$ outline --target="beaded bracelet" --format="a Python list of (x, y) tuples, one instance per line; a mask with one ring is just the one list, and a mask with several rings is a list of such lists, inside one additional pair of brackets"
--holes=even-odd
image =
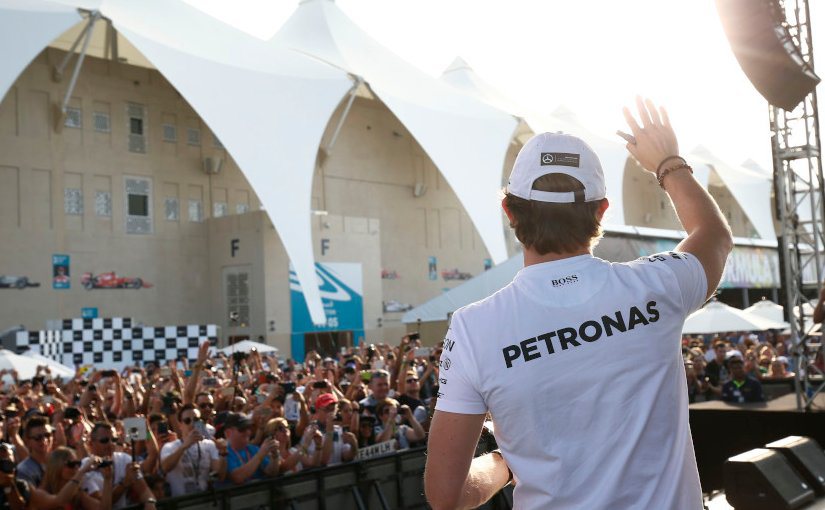
[(682, 164), (671, 167), (665, 169), (659, 173), (657, 173), (657, 180), (660, 187), (664, 190), (665, 188), (663, 182), (664, 182), (664, 178), (672, 172), (676, 170), (683, 169), (688, 169), (692, 175), (693, 173), (692, 167), (686, 163), (682, 163)]
[(659, 174), (662, 169), (667, 162), (674, 159), (679, 159), (685, 164), (687, 163), (685, 159), (678, 155), (671, 155), (662, 160), (658, 166), (655, 173), (658, 179)]

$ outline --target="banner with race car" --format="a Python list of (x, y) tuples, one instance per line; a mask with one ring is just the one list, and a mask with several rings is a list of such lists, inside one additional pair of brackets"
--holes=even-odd
[(151, 283), (146, 282), (143, 278), (137, 277), (126, 277), (117, 275), (114, 271), (102, 273), (96, 275), (90, 272), (83, 273), (81, 280), (81, 284), (86, 290), (101, 289), (134, 289), (149, 288), (153, 286)]

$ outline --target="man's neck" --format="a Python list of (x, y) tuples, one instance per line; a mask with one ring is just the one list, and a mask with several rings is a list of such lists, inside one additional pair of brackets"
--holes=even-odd
[(46, 466), (44, 465), (48, 462), (47, 461), (48, 454), (41, 454), (37, 452), (32, 451), (30, 454), (31, 458), (41, 465), (42, 466)]
[(555, 261), (582, 255), (586, 255), (591, 254), (589, 246), (573, 252), (560, 253), (550, 252), (545, 254), (541, 254), (529, 247), (524, 247), (524, 266), (526, 267), (532, 265)]

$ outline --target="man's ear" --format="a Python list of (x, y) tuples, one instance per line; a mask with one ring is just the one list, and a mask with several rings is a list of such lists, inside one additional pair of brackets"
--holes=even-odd
[(515, 224), (514, 222), (514, 218), (512, 213), (508, 208), (506, 204), (506, 197), (502, 199), (501, 204), (502, 208), (507, 216), (508, 218), (509, 224), (511, 228), (514, 228)]
[(601, 222), (606, 211), (609, 207), (609, 202), (607, 198), (605, 198), (600, 201), (599, 207), (597, 211), (597, 217)]

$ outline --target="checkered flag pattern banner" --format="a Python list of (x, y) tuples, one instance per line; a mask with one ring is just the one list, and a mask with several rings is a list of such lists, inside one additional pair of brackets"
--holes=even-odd
[(16, 334), (15, 350), (18, 354), (32, 349), (47, 357), (68, 366), (85, 365), (97, 365), (119, 369), (138, 363), (171, 361), (184, 357), (194, 362), (197, 358), (198, 347), (204, 341), (210, 341), (214, 346), (217, 342), (217, 326), (213, 324), (157, 327), (135, 326), (132, 318), (108, 318), (80, 319), (63, 319), (61, 330), (21, 331)]

